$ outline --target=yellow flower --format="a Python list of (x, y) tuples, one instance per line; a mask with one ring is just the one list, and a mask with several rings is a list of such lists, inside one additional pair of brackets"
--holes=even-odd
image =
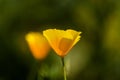
[(50, 48), (50, 47), (47, 40), (46, 39), (43, 35), (37, 32), (31, 32), (29, 33), (28, 33), (25, 37), (31, 51), (33, 55), (36, 59), (42, 59), (46, 57), (48, 52)]
[(54, 50), (59, 56), (64, 57), (73, 46), (79, 41), (81, 36), (80, 37), (81, 32), (78, 32), (74, 30), (70, 29), (64, 31), (64, 30), (53, 29), (49, 29), (44, 31), (43, 30), (43, 34), (46, 38), (51, 46)]

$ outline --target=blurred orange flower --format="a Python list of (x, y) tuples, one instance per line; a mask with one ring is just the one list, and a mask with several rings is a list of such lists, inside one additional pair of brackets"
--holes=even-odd
[(60, 57), (64, 57), (73, 46), (79, 41), (81, 36), (80, 37), (81, 32), (78, 32), (74, 30), (70, 29), (64, 31), (64, 30), (53, 29), (49, 29), (44, 31), (43, 30), (43, 34), (46, 38), (51, 46), (54, 50)]
[(33, 55), (36, 59), (43, 59), (47, 56), (48, 50), (49, 52), (50, 47), (48, 43), (48, 42), (43, 35), (38, 32), (31, 32), (29, 33), (25, 36), (25, 37), (31, 51)]

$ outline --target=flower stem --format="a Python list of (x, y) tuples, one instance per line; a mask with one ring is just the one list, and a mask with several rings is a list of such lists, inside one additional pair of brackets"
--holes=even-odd
[(37, 64), (37, 73), (36, 80), (44, 80), (44, 76), (40, 74), (40, 71), (39, 71), (43, 62), (42, 61), (38, 61)]
[(64, 80), (67, 80), (67, 76), (65, 67), (64, 58), (63, 56), (61, 59), (62, 63), (64, 76)]

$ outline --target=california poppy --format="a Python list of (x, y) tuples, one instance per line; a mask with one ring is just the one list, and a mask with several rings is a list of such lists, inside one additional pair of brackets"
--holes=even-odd
[(50, 29), (43, 31), (43, 34), (46, 38), (51, 46), (54, 50), (60, 57), (64, 57), (73, 46), (79, 41), (81, 36), (80, 37), (81, 32), (78, 32), (74, 30), (70, 29), (65, 30), (53, 29)]
[(31, 51), (33, 55), (36, 59), (42, 59), (46, 57), (48, 52), (50, 48), (50, 47), (47, 40), (46, 39), (43, 35), (38, 32), (31, 32), (29, 33), (25, 36), (25, 37)]

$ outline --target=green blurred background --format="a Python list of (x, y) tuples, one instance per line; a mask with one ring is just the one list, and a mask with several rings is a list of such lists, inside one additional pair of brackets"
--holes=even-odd
[[(65, 62), (67, 70), (67, 74), (68, 80), (120, 80), (120, 1), (118, 0), (0, 0), (0, 80), (37, 80), (37, 71), (42, 76), (44, 76), (44, 80), (63, 80), (62, 69), (62, 65), (59, 56), (57, 56), (53, 50), (49, 52), (51, 53), (46, 57), (46, 59), (42, 61), (39, 61), (35, 60), (30, 51), (24, 37), (28, 32), (33, 31), (37, 31), (41, 32), (46, 29), (52, 28), (63, 29), (73, 29), (78, 31), (82, 31), (81, 37), (82, 36), (81, 40), (73, 47), (67, 56), (65, 56)], [(37, 70), (39, 65), (39, 71)]]

